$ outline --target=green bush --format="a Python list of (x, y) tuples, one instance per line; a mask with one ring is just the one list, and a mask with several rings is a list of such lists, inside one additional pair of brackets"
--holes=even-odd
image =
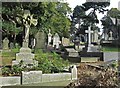
[(43, 53), (43, 52), (39, 50), (38, 52), (40, 53), (38, 55), (36, 51), (36, 59), (39, 63), (38, 68), (38, 70), (42, 70), (44, 74), (45, 73), (51, 73), (62, 72), (65, 67), (69, 65), (69, 62), (62, 59), (58, 54), (54, 53)]
[(11, 72), (10, 68), (4, 66), (3, 68), (2, 66), (2, 75), (7, 76), (11, 73)]

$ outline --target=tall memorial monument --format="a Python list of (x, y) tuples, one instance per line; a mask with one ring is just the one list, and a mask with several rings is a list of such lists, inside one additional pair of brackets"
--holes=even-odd
[(37, 63), (38, 62), (32, 59), (34, 59), (34, 55), (35, 54), (31, 53), (31, 50), (28, 46), (29, 40), (29, 36), (30, 26), (33, 24), (35, 27), (37, 24), (37, 19), (35, 19), (34, 20), (33, 15), (31, 15), (29, 10), (25, 10), (22, 18), (23, 24), (25, 28), (25, 35), (23, 43), (23, 45), (20, 50), (20, 52), (16, 54), (16, 60), (12, 62), (12, 65), (19, 64), (20, 61), (23, 61), (23, 65), (26, 66), (30, 65), (31, 63), (32, 65)]

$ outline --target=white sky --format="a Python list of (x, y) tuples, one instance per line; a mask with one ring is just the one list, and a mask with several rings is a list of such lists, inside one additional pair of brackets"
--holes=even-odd
[[(70, 8), (71, 6), (72, 10), (78, 5), (81, 5), (87, 1), (85, 0), (66, 0), (67, 3), (68, 1)], [(120, 0), (110, 0), (110, 6), (106, 8), (109, 8), (107, 9), (114, 8), (118, 8), (118, 3)], [(97, 14), (99, 20), (105, 15), (103, 14), (99, 14), (101, 13)], [(101, 23), (101, 22), (97, 25), (101, 28), (102, 28)]]

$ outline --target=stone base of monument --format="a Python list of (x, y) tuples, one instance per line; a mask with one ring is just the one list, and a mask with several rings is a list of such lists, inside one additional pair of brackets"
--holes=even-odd
[(65, 48), (65, 52), (63, 58), (67, 59), (71, 62), (78, 63), (76, 62), (80, 62), (80, 58), (78, 50), (77, 52), (74, 48)]
[(68, 54), (69, 57), (78, 57), (79, 55), (78, 51), (77, 51), (73, 48), (66, 48), (66, 50)]
[(32, 53), (31, 54), (31, 49), (30, 48), (26, 48), (22, 47), (20, 50), (20, 52), (16, 54), (16, 60), (12, 61), (12, 65), (16, 65), (20, 63), (22, 61), (23, 62), (23, 66), (37, 66), (38, 65), (38, 61), (34, 60), (35, 55)]
[(87, 52), (100, 52), (100, 47), (98, 45), (94, 46), (95, 45), (90, 45), (89, 47), (88, 45)]
[(98, 62), (100, 58), (98, 57), (81, 57), (81, 62), (86, 62), (84, 63), (89, 62)]
[(80, 52), (80, 57), (86, 57), (93, 58), (91, 57), (98, 58), (99, 58), (99, 61), (104, 61), (104, 56), (103, 52)]

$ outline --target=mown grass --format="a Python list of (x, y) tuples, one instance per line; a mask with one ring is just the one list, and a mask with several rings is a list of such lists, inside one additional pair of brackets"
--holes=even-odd
[(12, 49), (7, 51), (5, 50), (2, 51), (2, 56), (1, 54), (2, 58), (2, 65), (11, 65), (13, 59), (15, 59), (15, 56), (18, 51), (19, 53), (19, 49)]
[(102, 51), (105, 52), (120, 52), (120, 47), (110, 47), (104, 46), (103, 48), (102, 46)]

